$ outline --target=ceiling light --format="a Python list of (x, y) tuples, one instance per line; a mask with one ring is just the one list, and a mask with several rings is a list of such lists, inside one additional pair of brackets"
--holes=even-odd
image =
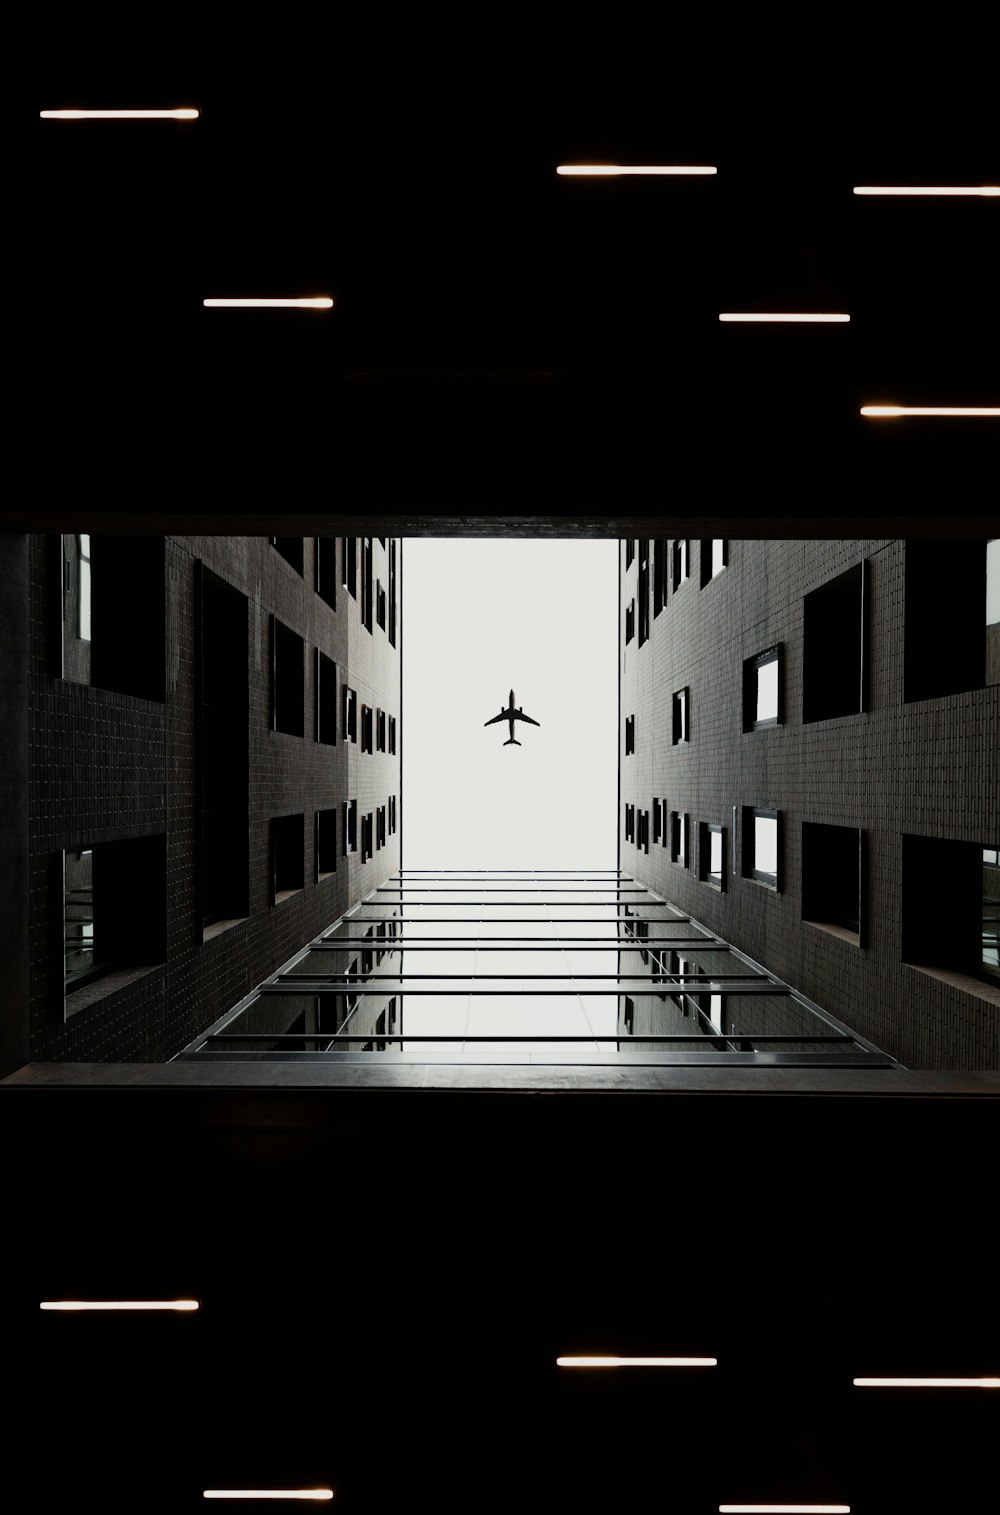
[(40, 1302), (40, 1310), (60, 1311), (174, 1311), (191, 1312), (199, 1309), (199, 1302), (191, 1299), (180, 1299), (171, 1301), (77, 1301), (73, 1300)]
[(789, 1503), (776, 1504), (755, 1503), (751, 1504), (725, 1504), (718, 1506), (720, 1515), (850, 1515), (850, 1506), (845, 1504), (819, 1504)]
[(574, 164), (557, 166), (557, 175), (570, 176), (700, 176), (717, 174), (717, 168), (713, 166), (637, 165), (628, 166), (613, 164)]
[(852, 191), (855, 195), (878, 196), (989, 196), (994, 197), (1000, 195), (1000, 186), (855, 186)]
[(991, 417), (1000, 416), (1000, 407), (909, 407), (893, 405), (866, 405), (861, 407), (860, 414), (870, 418), (894, 418), (914, 416), (927, 417), (952, 417), (956, 416)]
[(860, 1387), (950, 1387), (1000, 1389), (1000, 1377), (967, 1378), (955, 1377), (915, 1377), (911, 1378), (853, 1378), (853, 1385)]
[(720, 313), (719, 320), (723, 322), (774, 323), (847, 323), (851, 320), (848, 313), (824, 313), (786, 312), (784, 313)]
[(269, 1490), (259, 1489), (230, 1490), (224, 1489), (205, 1489), (202, 1496), (207, 1499), (278, 1499), (331, 1500), (335, 1496), (331, 1488), (314, 1488), (312, 1489), (273, 1489)]
[(657, 1357), (580, 1356), (565, 1356), (556, 1358), (556, 1366), (565, 1367), (584, 1368), (649, 1367), (713, 1367), (717, 1365), (716, 1358)]
[(158, 110), (85, 110), (77, 109), (55, 110), (42, 110), (39, 116), (44, 119), (77, 120), (88, 119), (156, 119), (193, 120), (199, 117), (199, 110), (192, 108)]
[(218, 298), (204, 299), (202, 303), (206, 307), (231, 307), (288, 308), (311, 309), (330, 309), (334, 302), (331, 297), (319, 297), (287, 298)]

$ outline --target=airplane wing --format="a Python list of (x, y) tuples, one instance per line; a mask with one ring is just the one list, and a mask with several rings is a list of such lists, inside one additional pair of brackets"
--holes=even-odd
[(504, 711), (484, 723), (484, 726), (508, 719), (508, 713)]
[(514, 719), (523, 721), (538, 726), (541, 724), (529, 716), (527, 716), (520, 712), (515, 712)]

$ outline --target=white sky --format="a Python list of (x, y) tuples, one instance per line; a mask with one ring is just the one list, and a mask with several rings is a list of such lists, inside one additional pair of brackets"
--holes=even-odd
[[(617, 541), (409, 539), (403, 545), (403, 600), (402, 831), (404, 868), (614, 868), (617, 849)], [(505, 721), (485, 728), (483, 723), (507, 705), (511, 686), (517, 704), (542, 725), (514, 724), (520, 747), (503, 747), (510, 731)]]

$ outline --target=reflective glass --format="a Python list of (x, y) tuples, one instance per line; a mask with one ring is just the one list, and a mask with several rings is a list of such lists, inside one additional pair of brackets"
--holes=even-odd
[(778, 716), (778, 659), (757, 666), (757, 684), (756, 721), (776, 720)]
[(777, 817), (754, 816), (754, 867), (756, 871), (773, 875), (776, 879), (777, 869)]

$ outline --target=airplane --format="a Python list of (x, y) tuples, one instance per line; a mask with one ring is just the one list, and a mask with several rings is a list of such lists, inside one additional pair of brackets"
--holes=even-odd
[(514, 720), (520, 720), (537, 726), (541, 724), (525, 714), (520, 707), (515, 708), (514, 701), (514, 692), (511, 688), (509, 699), (509, 707), (505, 709), (501, 708), (500, 713), (484, 723), (484, 727), (502, 720), (509, 721), (510, 737), (503, 745), (522, 745), (514, 737)]

